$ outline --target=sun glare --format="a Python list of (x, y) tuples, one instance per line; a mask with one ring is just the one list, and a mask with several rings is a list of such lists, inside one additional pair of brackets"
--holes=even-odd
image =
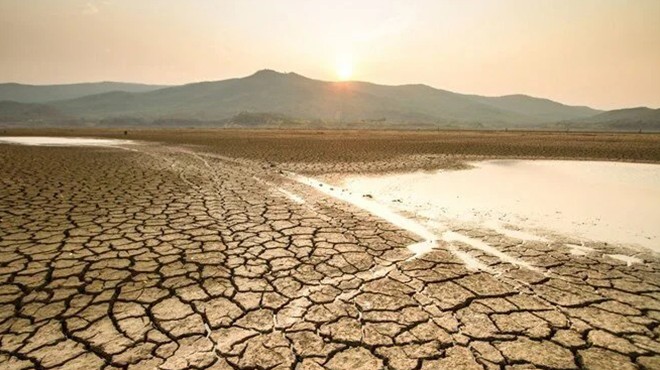
[(337, 60), (336, 71), (338, 79), (342, 81), (347, 81), (352, 77), (353, 73), (353, 63), (351, 57), (347, 55), (341, 55)]

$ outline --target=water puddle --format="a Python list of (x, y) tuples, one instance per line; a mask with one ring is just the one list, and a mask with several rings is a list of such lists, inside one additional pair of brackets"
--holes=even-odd
[[(486, 253), (497, 257), (508, 263), (514, 264), (529, 269), (536, 270), (533, 266), (505, 254), (483, 242), (471, 239), (457, 232), (447, 231), (444, 225), (435, 223), (431, 220), (419, 220), (408, 217), (398, 212), (389, 205), (380, 203), (372, 198), (370, 194), (362, 192), (355, 192), (328, 184), (312, 178), (290, 173), (288, 177), (314, 188), (333, 198), (346, 202), (375, 216), (383, 219), (400, 228), (420, 237), (422, 241), (408, 245), (407, 249), (412, 253), (411, 259), (419, 258), (435, 249), (440, 239), (448, 244), (447, 250), (464, 263), (467, 268), (473, 270), (491, 271), (490, 268), (469, 254), (462, 251), (451, 243), (455, 241), (459, 241), (470, 245)], [(431, 228), (427, 228), (424, 224), (430, 225)]]
[(484, 226), (498, 233), (506, 236), (510, 238), (517, 239), (524, 241), (533, 241), (546, 242), (549, 240), (547, 238), (523, 231), (509, 228), (500, 222), (493, 220), (484, 223)]
[(290, 174), (294, 180), (312, 187), (334, 198), (351, 204), (385, 220), (400, 228), (408, 231), (420, 237), (425, 240), (433, 240), (437, 239), (435, 234), (416, 221), (408, 218), (394, 211), (387, 206), (375, 201), (371, 199), (369, 195), (356, 192), (352, 192), (320, 181), (315, 179), (295, 174)]
[(605, 255), (608, 257), (624, 262), (629, 266), (630, 266), (635, 263), (642, 264), (644, 261), (642, 259), (632, 256), (623, 255), (619, 254), (612, 254), (610, 255)]
[(581, 256), (585, 256), (594, 251), (594, 249), (592, 248), (587, 247), (579, 245), (571, 244), (565, 244), (569, 249), (570, 247), (570, 252), (572, 255)]
[(135, 142), (130, 140), (108, 139), (83, 138), (63, 137), (10, 136), (0, 136), (0, 143), (25, 145), (34, 146), (85, 146), (108, 147), (119, 147), (122, 145), (131, 144), (135, 144)]
[(660, 165), (610, 162), (535, 160), (512, 160), (475, 162), (472, 169), (456, 171), (421, 172), (372, 176), (355, 176), (346, 178), (343, 183), (346, 192), (354, 194), (369, 194), (371, 201), (383, 207), (414, 215), (412, 221), (434, 222), (440, 225), (464, 225), (493, 230), (508, 237), (525, 241), (546, 241), (543, 232), (570, 236), (582, 239), (641, 246), (660, 252)]
[(492, 256), (499, 258), (503, 262), (522, 267), (534, 271), (538, 271), (538, 269), (524, 261), (508, 255), (480, 240), (468, 237), (459, 233), (451, 231), (446, 231), (443, 235), (443, 240), (450, 242), (461, 242)]

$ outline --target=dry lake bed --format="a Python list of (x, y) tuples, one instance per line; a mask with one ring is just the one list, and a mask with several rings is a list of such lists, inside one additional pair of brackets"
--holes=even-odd
[(360, 370), (383, 369), (660, 369), (660, 164), (659, 135), (511, 133), (253, 132), (162, 132), (81, 131), (77, 132), (10, 132), (0, 138), (0, 369), (228, 369)]

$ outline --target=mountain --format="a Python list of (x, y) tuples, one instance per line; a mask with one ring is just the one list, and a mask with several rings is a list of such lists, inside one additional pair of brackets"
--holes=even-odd
[(248, 77), (170, 87), (148, 92), (115, 91), (56, 102), (52, 105), (68, 114), (89, 119), (99, 119), (111, 117), (138, 117), (144, 119), (178, 118), (211, 121), (227, 120), (243, 112), (275, 114), (301, 120), (318, 120), (326, 122), (354, 122), (371, 121), (405, 123), (445, 124), (450, 123), (474, 123), (487, 126), (498, 125), (527, 125), (586, 117), (600, 112), (589, 108), (568, 106), (548, 100), (519, 95), (495, 98), (460, 94), (423, 85), (387, 86), (364, 82), (330, 82), (311, 79), (294, 73), (281, 73), (270, 70), (262, 70)]
[(99, 82), (97, 83), (65, 84), (63, 85), (29, 85), (14, 83), (8, 83), (0, 84), (0, 101), (12, 101), (24, 103), (42, 103), (61, 100), (73, 99), (89, 95), (105, 93), (113, 91), (120, 91), (136, 93), (152, 91), (166, 86), (127, 83), (109, 82)]
[(620, 130), (633, 131), (637, 130), (652, 131), (660, 131), (660, 109), (653, 109), (645, 107), (632, 108), (613, 110), (605, 112), (589, 117), (582, 119), (569, 121), (564, 123), (565, 126), (578, 127), (589, 127), (607, 130)]
[[(522, 95), (490, 97), (457, 93), (420, 84), (392, 86), (355, 81), (345, 82), (331, 82), (311, 79), (295, 73), (281, 73), (270, 70), (263, 70), (247, 77), (166, 87), (149, 85), (114, 83), (110, 82), (69, 85), (35, 86), (12, 84), (0, 84), (0, 98), (14, 101), (0, 101), (0, 123), (41, 122), (56, 124), (60, 122), (97, 124), (113, 126), (128, 125), (221, 125), (225, 126), (286, 125), (292, 124), (331, 127), (359, 126), (372, 127), (390, 127), (394, 125), (412, 127), (507, 128), (517, 129), (541, 128), (548, 129), (623, 130), (633, 131), (644, 130), (660, 131), (660, 109), (632, 108), (604, 112), (582, 106), (570, 106), (546, 99)], [(46, 101), (38, 104), (25, 101)]]
[(660, 109), (653, 109), (645, 107), (639, 107), (635, 108), (631, 108), (607, 111), (584, 120), (591, 122), (627, 122), (656, 123), (660, 123)]
[(590, 117), (602, 112), (585, 106), (570, 106), (566, 105), (546, 99), (533, 97), (519, 94), (520, 95), (511, 95), (496, 97), (470, 96), (473, 100), (504, 110), (509, 111), (528, 116), (530, 116), (542, 121), (547, 121), (568, 120), (572, 119)]
[(41, 122), (50, 122), (62, 120), (68, 118), (67, 116), (54, 107), (42, 104), (30, 103), (22, 103), (11, 101), (0, 101), (0, 122), (5, 123)]

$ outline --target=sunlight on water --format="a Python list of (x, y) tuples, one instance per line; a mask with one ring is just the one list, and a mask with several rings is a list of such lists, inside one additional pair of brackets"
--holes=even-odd
[(45, 137), (11, 136), (0, 136), (0, 143), (17, 144), (35, 146), (92, 146), (113, 147), (128, 144), (133, 144), (134, 142), (130, 140), (106, 139), (82, 138), (58, 137)]
[[(569, 236), (615, 243), (634, 244), (660, 251), (660, 165), (608, 162), (529, 160), (475, 162), (473, 169), (456, 171), (421, 172), (375, 176), (356, 176), (345, 179), (344, 187), (351, 192), (372, 194), (374, 201), (414, 215), (421, 220), (429, 220), (444, 224), (470, 224), (499, 231), (512, 237), (529, 240), (544, 240), (538, 232), (544, 230)], [(518, 230), (512, 230), (502, 225), (511, 225)]]

